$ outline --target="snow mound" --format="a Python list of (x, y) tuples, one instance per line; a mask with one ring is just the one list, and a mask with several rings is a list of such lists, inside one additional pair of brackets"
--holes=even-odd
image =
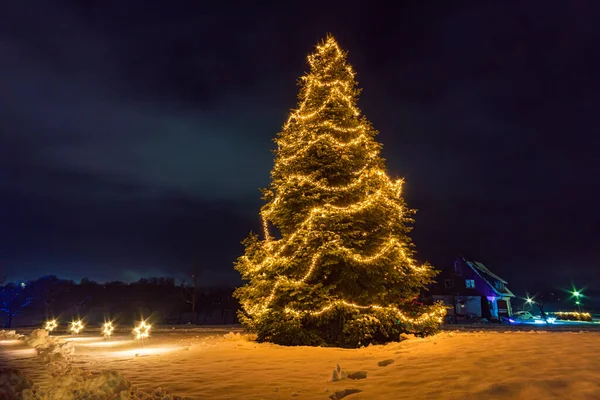
[(159, 388), (151, 392), (140, 391), (118, 372), (113, 370), (106, 370), (96, 374), (73, 370), (66, 374), (59, 375), (54, 377), (51, 387), (44, 391), (37, 390), (32, 381), (17, 370), (12, 370), (5, 374), (0, 373), (0, 399), (9, 399), (18, 398), (36, 400), (103, 400), (107, 399), (132, 400), (182, 400), (182, 397), (167, 394), (167, 392)]
[(29, 335), (24, 338), (25, 343), (31, 347), (37, 348), (38, 347), (46, 347), (50, 345), (55, 343), (57, 341), (49, 336), (49, 332), (43, 329), (37, 329), (32, 331)]
[(20, 340), (24, 337), (22, 336), (24, 335), (18, 334), (13, 330), (9, 331), (5, 330), (0, 330), (0, 340)]
[(230, 332), (228, 333), (223, 335), (223, 337), (225, 340), (236, 341), (242, 340), (242, 336), (239, 332), (237, 333)]
[[(118, 372), (114, 370), (106, 370), (96, 373), (86, 372), (72, 367), (72, 359), (75, 349), (72, 342), (67, 342), (50, 336), (48, 331), (41, 329), (36, 329), (27, 336), (17, 334), (13, 331), (0, 331), (0, 340), (10, 340), (19, 339), (24, 341), (27, 345), (36, 349), (38, 354), (42, 358), (52, 377), (50, 386), (45, 390), (40, 390), (34, 382), (17, 369), (0, 369), (0, 399), (55, 400), (103, 400), (107, 399), (132, 400), (178, 400), (184, 398), (170, 394), (160, 388), (150, 392), (140, 391), (129, 381)], [(242, 340), (242, 335), (230, 333), (229, 340)]]
[(75, 349), (72, 343), (57, 339), (49, 336), (49, 333), (43, 329), (38, 329), (33, 331), (30, 335), (24, 338), (25, 343), (32, 347), (34, 347), (54, 376), (62, 374), (69, 373), (71, 369), (71, 358), (75, 351)]
[(400, 335), (400, 341), (411, 340), (419, 339), (413, 334), (407, 334), (403, 333), (401, 334)]
[(44, 357), (45, 361), (50, 362), (64, 358), (73, 355), (75, 350), (71, 342), (56, 342), (54, 343), (49, 343), (45, 345), (40, 345), (36, 347), (38, 354)]
[(0, 369), (0, 399), (13, 399), (20, 398), (24, 390), (33, 390), (34, 385), (32, 380), (27, 377), (20, 371), (17, 369), (9, 368), (7, 369)]
[(227, 340), (228, 341), (255, 341), (256, 339), (256, 335), (248, 334), (241, 334), (238, 332), (236, 333), (230, 332), (228, 333), (223, 335), (223, 339)]
[(64, 399), (108, 399), (120, 396), (122, 392), (128, 392), (131, 388), (132, 384), (117, 372), (109, 370), (95, 375), (87, 376), (84, 374), (76, 374), (62, 375), (56, 381), (56, 385), (52, 390), (52, 395), (56, 395), (60, 394)]

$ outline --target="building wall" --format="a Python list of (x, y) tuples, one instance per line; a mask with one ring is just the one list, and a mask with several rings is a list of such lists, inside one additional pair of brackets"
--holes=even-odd
[[(484, 316), (483, 313), (482, 300), (481, 296), (463, 296), (441, 295), (432, 295), (434, 301), (442, 301), (445, 305), (454, 306), (457, 317), (465, 317), (470, 316), (480, 318)], [(453, 317), (452, 309), (447, 315)]]
[[(512, 308), (509, 297), (500, 296), (489, 286), (487, 282), (483, 279), (469, 266), (461, 259), (457, 259), (454, 264), (442, 270), (437, 279), (437, 283), (431, 287), (430, 294), (450, 298), (456, 298), (456, 296), (477, 297), (480, 299), (479, 314), (481, 317), (493, 320), (498, 318), (498, 307), (497, 300), (502, 299), (507, 302), (508, 316), (512, 315)], [(468, 288), (466, 283), (469, 279), (474, 282), (474, 288)], [(461, 310), (456, 310), (461, 314)], [(494, 285), (494, 282), (489, 283)]]
[[(470, 296), (492, 296), (496, 295), (483, 279), (461, 260), (457, 260), (452, 267), (443, 269), (437, 279), (437, 283), (432, 289), (432, 293), (447, 295), (458, 294)], [(467, 288), (466, 281), (470, 280), (474, 281), (474, 288)], [(451, 283), (450, 288), (447, 283)]]

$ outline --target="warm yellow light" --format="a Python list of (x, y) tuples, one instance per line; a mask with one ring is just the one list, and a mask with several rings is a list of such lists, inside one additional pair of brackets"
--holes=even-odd
[[(280, 156), (277, 161), (283, 164), (288, 164), (294, 161), (297, 161), (297, 159), (305, 154), (316, 144), (323, 141), (329, 141), (331, 146), (338, 148), (342, 148), (361, 145), (368, 141), (368, 137), (364, 134), (354, 139), (347, 142), (336, 140), (332, 135), (328, 134), (321, 134), (316, 138), (308, 142), (299, 149), (294, 152), (295, 153), (286, 157)], [(378, 155), (375, 152), (374, 155)]]
[[(392, 180), (385, 171), (380, 155), (381, 146), (373, 139), (376, 133), (356, 105), (358, 92), (352, 68), (346, 64), (345, 54), (331, 36), (307, 59), (312, 69), (302, 79), (298, 108), (292, 111), (276, 141), (278, 147), (273, 170), (273, 183), (267, 195), (268, 203), (260, 210), (264, 237), (256, 254), (248, 253), (240, 258), (240, 271), (244, 279), (255, 280), (261, 287), (255, 295), (241, 303), (247, 314), (260, 316), (278, 302), (278, 295), (312, 284), (325, 257), (333, 255), (350, 265), (371, 268), (385, 267), (399, 276), (428, 276), (430, 269), (428, 265), (419, 265), (411, 257), (410, 245), (395, 226), (410, 218), (411, 211), (405, 208), (402, 193), (403, 180)], [(300, 316), (307, 315), (317, 316), (339, 307), (384, 311), (404, 322), (418, 324), (434, 321), (441, 322), (447, 310), (439, 304), (430, 311), (417, 316), (405, 314), (396, 304), (378, 304), (362, 305), (347, 299), (334, 299), (319, 309), (305, 310), (285, 306), (285, 312)], [(363, 232), (361, 236), (368, 244), (364, 250), (348, 243), (326, 228), (330, 220), (361, 218), (359, 214), (376, 209), (385, 211), (387, 220), (382, 225), (383, 230)], [(352, 161), (353, 157), (361, 161), (352, 167), (342, 184), (337, 184), (320, 170), (303, 168), (306, 161), (309, 165), (323, 148), (338, 152), (341, 159)], [(269, 231), (270, 226), (276, 226), (278, 217), (290, 211), (285, 209), (290, 199), (299, 194), (314, 199), (314, 208), (304, 211), (293, 231), (284, 233), (280, 239)], [(292, 264), (301, 266), (291, 276), (287, 272)], [(382, 232), (388, 233), (375, 243), (370, 243), (381, 236)]]
[(564, 316), (573, 315), (571, 316), (576, 316), (591, 317), (591, 314), (587, 312), (554, 312), (553, 314)]
[(110, 322), (105, 322), (102, 328), (102, 334), (105, 336), (111, 336), (113, 332), (115, 327), (114, 327), (113, 323), (109, 321)]
[(394, 306), (389, 306), (385, 307), (380, 305), (373, 304), (364, 306), (342, 300), (337, 300), (324, 307), (319, 310), (313, 311), (300, 311), (289, 308), (284, 309), (289, 313), (293, 313), (297, 315), (308, 314), (314, 316), (322, 314), (338, 306), (342, 306), (350, 308), (363, 309), (372, 309), (392, 311), (398, 318), (404, 322), (413, 323), (422, 323), (433, 319), (437, 322), (441, 322), (442, 318), (446, 313), (446, 309), (443, 307), (438, 307), (435, 311), (428, 313), (424, 313), (420, 316), (416, 318), (411, 318)]
[(56, 320), (50, 320), (46, 322), (45, 326), (45, 330), (49, 331), (47, 332), (52, 332), (53, 330), (57, 328), (58, 324)]
[(142, 340), (149, 337), (151, 326), (144, 321), (141, 321), (139, 325), (138, 326), (134, 328), (133, 332), (136, 334), (136, 338)]
[(78, 321), (73, 321), (71, 322), (70, 331), (74, 333), (75, 334), (79, 334), (84, 328), (83, 322), (80, 320), (76, 320)]

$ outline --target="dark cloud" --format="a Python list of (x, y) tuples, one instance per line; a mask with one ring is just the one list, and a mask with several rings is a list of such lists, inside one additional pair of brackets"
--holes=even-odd
[(239, 243), (249, 229), (258, 229), (259, 189), (268, 183), (273, 138), (295, 102), (295, 80), (305, 70), (304, 55), (325, 32), (332, 32), (349, 51), (363, 89), (361, 107), (379, 130), (391, 174), (405, 177), (408, 204), (419, 209), (414, 237), (420, 257), (443, 267), (459, 251), (488, 263), (493, 270), (522, 286), (546, 279), (561, 284), (569, 279), (597, 281), (599, 260), (594, 241), (600, 234), (597, 206), (600, 199), (594, 178), (600, 171), (596, 130), (600, 123), (595, 107), (598, 86), (596, 51), (600, 36), (596, 23), (600, 10), (593, 2), (530, 2), (517, 4), (481, 2), (408, 2), (386, 10), (348, 3), (342, 8), (330, 3), (316, 9), (288, 5), (239, 7), (191, 2), (48, 2), (33, 5), (9, 2), (0, 18), (0, 167), (0, 264), (11, 277), (32, 277), (44, 273), (99, 279), (129, 279), (152, 274), (183, 274), (200, 258), (206, 282), (238, 279), (230, 264), (242, 252)]

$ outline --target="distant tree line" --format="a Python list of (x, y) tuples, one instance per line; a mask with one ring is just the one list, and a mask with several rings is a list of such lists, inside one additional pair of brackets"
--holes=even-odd
[(0, 279), (0, 318), (6, 328), (41, 324), (47, 320), (57, 318), (64, 324), (74, 319), (83, 318), (87, 324), (99, 325), (107, 318), (122, 324), (129, 324), (142, 318), (149, 318), (153, 324), (237, 324), (236, 315), (239, 304), (232, 296), (234, 287), (198, 287), (196, 280), (176, 282), (174, 278), (164, 277), (145, 278), (133, 283), (115, 282), (100, 283), (84, 278), (78, 283), (51, 275), (27, 282), (11, 282), (7, 283)]

